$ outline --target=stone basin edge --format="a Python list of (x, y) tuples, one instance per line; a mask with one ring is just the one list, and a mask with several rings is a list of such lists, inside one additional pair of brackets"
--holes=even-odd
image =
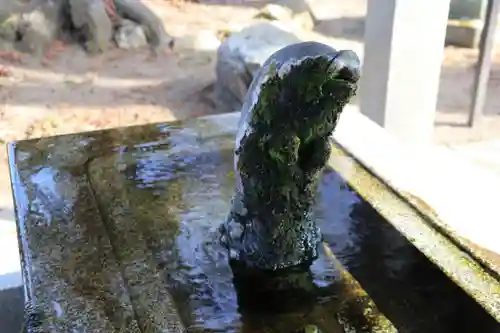
[[(416, 150), (398, 146), (396, 141), (388, 136), (380, 127), (362, 115), (352, 106), (348, 106), (342, 116), (334, 138), (335, 142), (329, 165), (337, 172), (367, 201), (426, 256), (488, 311), (496, 319), (500, 322), (500, 284), (495, 273), (495, 261), (481, 256), (482, 248), (476, 246), (477, 240), (472, 237), (465, 237), (451, 227), (449, 215), (444, 215), (449, 219), (442, 219), (443, 208), (437, 207), (435, 197), (430, 196), (415, 184), (430, 184), (422, 181), (421, 171), (427, 171), (426, 175), (432, 171), (432, 167), (424, 167), (414, 161), (422, 158), (422, 149)], [(186, 120), (182, 122), (186, 127), (195, 129), (201, 137), (211, 137), (236, 133), (240, 112), (209, 116)], [(426, 163), (431, 163), (432, 159), (428, 159)], [(492, 271), (484, 270), (485, 266)], [(413, 157), (408, 162), (407, 157)], [(472, 256), (466, 255), (465, 251)]]
[[(42, 305), (37, 303), (46, 302), (33, 295), (40, 293), (44, 294), (51, 291), (47, 287), (31, 280), (33, 267), (29, 256), (33, 251), (26, 242), (28, 237), (19, 219), (23, 220), (21, 214), (22, 208), (17, 206), (23, 203), (16, 200), (21, 190), (19, 186), (22, 182), (19, 173), (25, 167), (29, 167), (31, 163), (18, 158), (15, 149), (20, 142), (13, 142), (8, 144), (11, 180), (15, 205), (15, 214), (18, 221), (17, 228), (20, 255), (22, 262), (21, 269), (26, 305), (45, 308), (46, 304)], [(325, 242), (323, 246), (332, 265), (338, 268), (341, 273), (341, 284), (345, 287), (343, 291), (346, 297), (345, 303), (336, 315), (337, 321), (346, 327), (356, 327), (356, 323), (350, 323), (350, 315), (346, 312), (350, 305), (360, 309), (360, 314), (366, 318), (372, 325), (373, 332), (387, 333), (398, 332), (392, 324), (378, 309), (376, 305), (358, 282), (345, 269), (330, 251)], [(218, 136), (235, 135), (240, 113), (235, 113), (196, 118), (177, 122), (154, 124), (149, 125), (167, 126), (181, 124), (183, 129), (195, 132), (199, 138), (213, 138)], [(50, 137), (51, 138), (23, 140), (22, 143), (31, 145), (37, 142), (44, 142), (44, 146), (50, 145), (53, 140), (63, 140), (76, 136), (82, 138), (100, 136), (100, 133), (104, 133), (105, 141), (107, 130)], [(130, 310), (135, 308), (130, 293), (126, 292), (124, 307)], [(123, 281), (123, 272), (118, 272), (120, 282), (119, 287), (126, 290), (126, 281)], [(81, 162), (76, 154), (63, 162), (77, 163)], [(140, 330), (139, 319), (135, 316), (133, 325), (135, 330)], [(117, 260), (113, 255), (113, 268), (120, 266)], [(106, 323), (94, 323), (99, 327), (98, 332), (103, 329)], [(132, 127), (142, 127), (140, 126), (128, 126), (119, 128), (120, 131)], [(92, 155), (92, 150), (89, 145), (85, 150)], [(15, 164), (20, 161), (26, 163), (24, 167)], [(108, 147), (114, 147), (112, 142)]]
[[(329, 164), (337, 172), (368, 202), (431, 261), (489, 312), (500, 323), (500, 243), (495, 240), (497, 228), (493, 217), (500, 216), (500, 207), (495, 202), (500, 195), (500, 178), (460, 158), (443, 147), (405, 145), (361, 113), (356, 106), (348, 104), (333, 136), (334, 148)], [(380, 180), (382, 184), (375, 184), (373, 177)]]
[[(449, 220), (443, 220), (440, 213), (450, 206), (440, 206), (441, 202), (421, 189), (421, 185), (429, 184), (421, 179), (434, 171), (437, 175), (429, 180), (441, 177), (442, 169), (433, 170), (432, 158), (426, 159), (427, 164), (413, 164), (414, 168), (410, 168), (413, 161), (425, 158), (425, 149), (413, 147), (416, 152), (407, 147), (400, 147), (395, 139), (390, 137), (383, 129), (360, 113), (355, 106), (348, 105), (340, 118), (339, 124), (333, 136), (333, 149), (328, 166), (341, 175), (358, 194), (368, 202), (420, 251), (496, 319), (500, 323), (500, 261), (492, 250), (484, 247), (484, 242), (478, 241), (477, 236), (460, 233), (454, 229), (454, 220), (446, 215)], [(215, 115), (198, 118), (201, 122), (214, 123), (230, 131), (235, 130), (235, 118), (239, 118), (239, 112)], [(446, 195), (447, 189), (441, 190), (438, 195)], [(451, 192), (455, 191), (454, 187), (447, 190)], [(406, 154), (399, 151), (407, 149)]]

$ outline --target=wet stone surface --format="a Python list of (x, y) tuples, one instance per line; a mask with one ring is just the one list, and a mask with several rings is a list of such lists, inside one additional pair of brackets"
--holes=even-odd
[(230, 251), (231, 260), (240, 266), (256, 269), (272, 271), (289, 268), (298, 265), (307, 266), (318, 257), (317, 248), (321, 241), (321, 234), (314, 217), (313, 210), (318, 181), (330, 155), (331, 149), (330, 137), (336, 126), (344, 107), (356, 93), (360, 74), (360, 62), (356, 54), (349, 50), (336, 50), (329, 46), (316, 42), (304, 42), (287, 46), (272, 54), (265, 62), (253, 80), (245, 99), (241, 112), (234, 159), (236, 178), (235, 194), (231, 211), (227, 220), (221, 227), (222, 244)]
[[(28, 331), (47, 332), (240, 332), (250, 333), (273, 332), (281, 333), (319, 331), (327, 333), (358, 332), (395, 332), (383, 318), (388, 318), (401, 333), (499, 332), (498, 324), (411, 245), (332, 171), (325, 171), (319, 184), (315, 215), (329, 249), (320, 251), (309, 272), (297, 274), (296, 284), (309, 288), (301, 295), (247, 297), (259, 293), (258, 284), (233, 280), (226, 250), (219, 245), (218, 228), (230, 210), (235, 181), (232, 158), (238, 114), (195, 120), (180, 124), (157, 124), (18, 142), (8, 146), (23, 263), (23, 272), (30, 317)], [(373, 307), (371, 301), (341, 267), (331, 262), (330, 249), (341, 264), (360, 282), (378, 307)]]

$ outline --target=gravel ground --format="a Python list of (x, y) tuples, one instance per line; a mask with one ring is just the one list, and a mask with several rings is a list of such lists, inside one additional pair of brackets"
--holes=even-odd
[[(151, 60), (145, 52), (127, 52), (116, 50), (101, 56), (89, 57), (78, 47), (65, 45), (51, 62), (41, 62), (28, 56), (14, 58), (7, 56), (0, 57), (0, 123), (0, 141), (5, 142), (26, 138), (106, 128), (118, 126), (179, 119), (216, 112), (213, 108), (209, 93), (214, 74), (215, 52), (201, 51), (181, 47), (169, 56)], [(445, 51), (439, 96), (436, 132), (436, 142), (448, 144), (500, 137), (500, 54), (495, 54), (494, 67), (489, 84), (489, 95), (485, 111), (488, 116), (484, 122), (472, 130), (463, 126), (470, 101), (470, 89), (472, 84), (473, 68), (478, 54), (475, 50), (447, 47)], [(148, 0), (147, 4), (163, 19), (169, 33), (176, 37), (192, 36), (202, 31), (209, 31), (216, 35), (218, 31), (225, 30), (233, 26), (241, 26), (252, 17), (261, 1), (229, 0), (223, 1), (205, 0), (203, 4), (185, 3), (172, 4), (163, 0)], [(363, 37), (363, 22), (366, 0), (312, 0), (318, 17), (322, 19), (316, 30), (335, 39), (349, 40), (361, 46)], [(9, 191), (5, 151), (0, 152), (0, 188)]]

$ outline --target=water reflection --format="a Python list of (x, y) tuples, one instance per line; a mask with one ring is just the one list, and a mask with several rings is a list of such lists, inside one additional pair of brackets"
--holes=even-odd
[[(450, 281), (437, 267), (432, 264), (369, 205), (358, 198), (352, 201), (351, 210), (346, 221), (349, 221), (347, 235), (351, 242), (350, 247), (338, 242), (338, 232), (332, 217), (322, 223), (324, 236), (332, 244), (332, 250), (374, 300), (380, 309), (395, 325), (402, 332), (450, 332), (500, 332), (499, 324), (457, 286)], [(338, 175), (331, 173), (325, 177), (338, 178), (327, 185), (323, 182), (320, 205), (322, 217), (335, 216), (336, 205), (332, 205), (335, 189), (342, 181)], [(349, 197), (348, 192), (356, 196), (349, 188), (341, 192), (345, 197)]]
[[(273, 284), (251, 275), (247, 280), (233, 276), (225, 250), (219, 245), (217, 228), (227, 215), (234, 190), (233, 156), (234, 136), (219, 133), (219, 127), (203, 138), (198, 131), (162, 125), (152, 125), (79, 135), (29, 141), (10, 146), (11, 165), (24, 264), (23, 273), (26, 279), (26, 294), (46, 316), (52, 332), (138, 332), (137, 322), (143, 332), (178, 332), (176, 310), (191, 332), (288, 333), (319, 329), (324, 333), (340, 333), (344, 331), (339, 322), (339, 314), (347, 313), (353, 321), (362, 321), (357, 312), (363, 305), (351, 303), (340, 273), (324, 252), (308, 271), (297, 272), (294, 279), (275, 280)], [(404, 333), (493, 333), (500, 332), (499, 325), (414, 248), (333, 172), (325, 172), (320, 186), (316, 212), (325, 240), (340, 261), (370, 294), (382, 312)], [(275, 293), (281, 283), (298, 286), (304, 293)], [(362, 322), (363, 332), (371, 332), (371, 322)]]
[[(226, 252), (219, 246), (217, 228), (229, 212), (234, 183), (231, 151), (198, 151), (187, 155), (180, 151), (173, 152), (160, 149), (127, 151), (118, 161), (126, 166), (119, 169), (113, 167), (106, 171), (114, 173), (114, 181), (125, 185), (127, 206), (135, 212), (137, 232), (142, 234), (156, 266), (173, 297), (182, 319), (192, 332), (278, 332), (289, 333), (311, 324), (320, 328), (323, 333), (343, 333), (335, 315), (342, 305), (339, 273), (323, 255), (314, 264), (309, 272), (298, 274), (295, 282), (308, 290), (313, 297), (307, 300), (296, 295), (279, 295), (279, 303), (264, 289), (259, 292), (258, 286), (263, 287), (253, 275), (251, 282), (239, 280), (235, 283)], [(433, 333), (458, 332), (496, 332), (499, 325), (433, 266), (333, 172), (325, 172), (319, 191), (317, 214), (324, 237), (338, 258), (361, 283), (381, 309), (403, 333), (419, 332)], [(121, 223), (112, 215), (105, 219), (109, 229), (121, 230), (116, 224)], [(115, 239), (114, 247), (134, 247)], [(98, 191), (96, 195), (106, 202), (105, 195)], [(116, 160), (103, 163), (116, 166)], [(297, 305), (284, 309), (286, 303)]]

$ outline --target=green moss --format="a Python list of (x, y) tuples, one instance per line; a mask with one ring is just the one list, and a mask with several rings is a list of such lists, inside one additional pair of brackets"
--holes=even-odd
[[(235, 213), (229, 218), (237, 221), (246, 228), (245, 239), (235, 241), (245, 243), (243, 254), (248, 264), (274, 269), (312, 261), (317, 257), (317, 245), (320, 239), (319, 231), (312, 216), (312, 212), (319, 176), (328, 159), (330, 152), (329, 138), (335, 127), (342, 109), (356, 92), (356, 76), (351, 80), (342, 77), (351, 68), (345, 68), (341, 62), (336, 63), (335, 55), (312, 56), (296, 63), (283, 75), (277, 68), (287, 62), (270, 63), (265, 77), (266, 81), (261, 85), (257, 101), (252, 110), (243, 110), (250, 113), (249, 127), (253, 129), (244, 135), (236, 152), (238, 157), (237, 170), (241, 178), (243, 193), (239, 194), (248, 214), (244, 217)], [(251, 226), (256, 223), (260, 226)]]
[[(316, 171), (324, 165), (328, 149), (321, 145), (334, 130), (341, 110), (355, 92), (355, 87), (337, 79), (337, 72), (331, 70), (331, 60), (327, 57), (308, 58), (282, 78), (273, 69), (269, 79), (262, 87), (258, 102), (254, 109), (250, 125), (254, 130), (253, 134), (243, 138), (239, 155), (238, 169), (251, 186), (245, 186), (249, 201), (255, 201), (255, 208), (265, 202), (273, 202), (281, 213), (294, 216), (284, 217), (288, 220), (293, 220), (303, 213), (301, 202), (310, 201), (310, 198), (301, 197), (300, 192), (311, 198), (312, 188), (304, 193), (303, 189), (310, 181), (311, 171)], [(297, 210), (289, 210), (290, 206), (295, 206)], [(257, 174), (261, 177), (250, 177)], [(283, 207), (287, 202), (289, 207)]]

